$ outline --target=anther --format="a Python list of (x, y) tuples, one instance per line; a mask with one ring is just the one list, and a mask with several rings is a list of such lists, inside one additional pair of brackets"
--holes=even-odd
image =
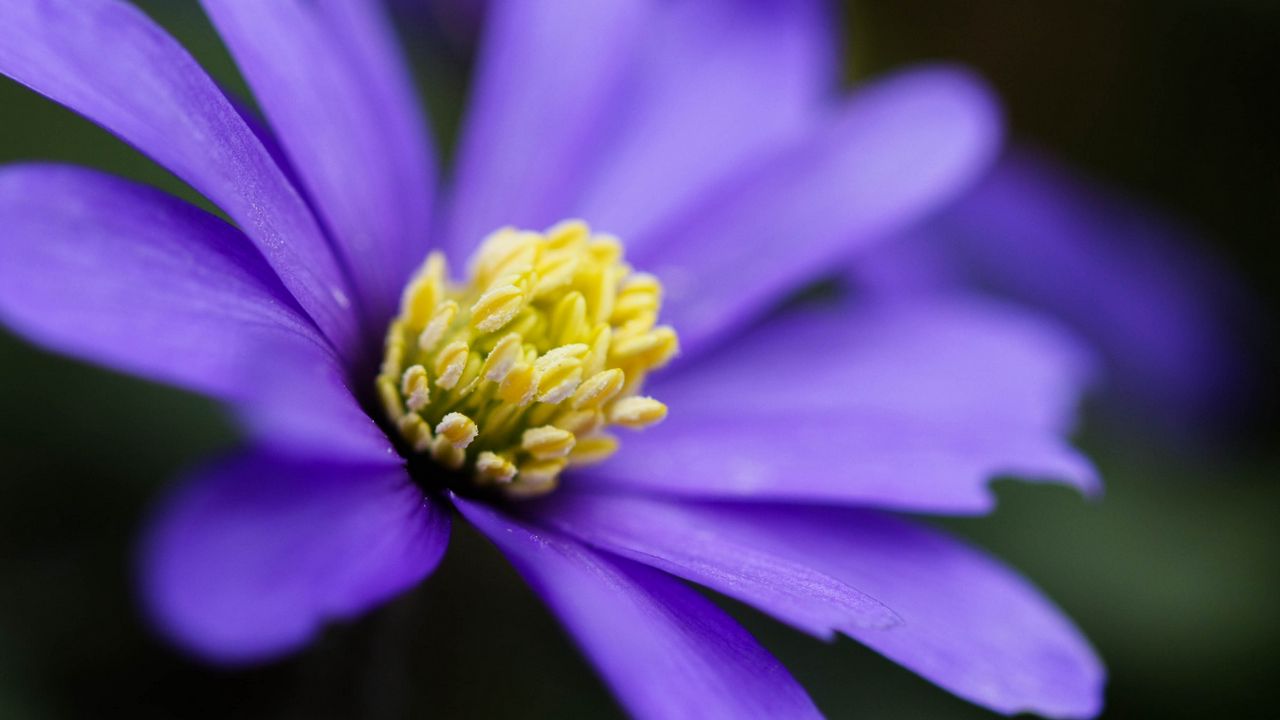
[(577, 388), (582, 379), (582, 359), (590, 349), (584, 344), (574, 344), (555, 348), (537, 359), (534, 365), (537, 388), (537, 399), (542, 403), (556, 404), (570, 396)]
[(618, 440), (612, 436), (604, 434), (581, 439), (575, 446), (568, 459), (571, 466), (584, 466), (598, 463), (603, 461), (615, 453), (619, 446)]
[(425, 368), (421, 365), (413, 365), (404, 372), (401, 384), (401, 393), (405, 398), (405, 404), (409, 410), (416, 413), (426, 406), (430, 400), (429, 378)]
[(437, 377), (436, 384), (440, 387), (446, 389), (453, 389), (461, 377), (467, 363), (469, 352), (468, 344), (460, 339), (450, 343), (443, 348), (436, 359), (435, 370)]
[(601, 411), (594, 409), (582, 409), (580, 410), (571, 410), (561, 413), (552, 419), (552, 424), (570, 432), (577, 436), (583, 436), (594, 431), (606, 422), (604, 415)]
[(546, 494), (555, 488), (560, 473), (568, 463), (565, 459), (554, 459), (550, 460), (534, 460), (523, 463), (518, 468), (517, 479), (508, 490), (508, 494), (518, 497), (528, 497)]
[(604, 431), (611, 425), (638, 429), (662, 420), (668, 410), (661, 402), (638, 395), (648, 373), (667, 363), (679, 347), (674, 331), (657, 323), (663, 294), (661, 283), (651, 275), (635, 272), (622, 260), (622, 245), (615, 237), (593, 234), (582, 221), (567, 221), (540, 233), (504, 228), (489, 235), (470, 261), (467, 281), (451, 283), (443, 254), (432, 253), (403, 293), (400, 315), (390, 323), (376, 388), (379, 403), (409, 450), (426, 455), (442, 467), (467, 473), (475, 483), (518, 498), (552, 491), (565, 467), (598, 462), (617, 450), (618, 440)]
[(399, 428), (402, 435), (417, 452), (424, 452), (429, 450), (434, 439), (428, 423), (416, 414), (409, 414), (402, 417), (399, 423)]
[(510, 482), (515, 477), (517, 470), (516, 466), (510, 460), (490, 451), (484, 451), (479, 454), (476, 461), (475, 469), (478, 481), (503, 484)]
[(614, 343), (611, 358), (619, 363), (640, 362), (651, 368), (664, 366), (678, 352), (678, 342), (674, 330), (668, 326), (661, 326), (639, 336), (621, 339)]
[(379, 399), (387, 416), (394, 422), (399, 422), (404, 413), (402, 397), (397, 390), (394, 380), (389, 375), (381, 375), (376, 384)]
[(420, 334), (418, 340), (418, 346), (423, 352), (428, 352), (435, 348), (445, 334), (459, 309), (455, 301), (450, 300), (442, 303), (438, 306)]
[(536, 459), (543, 460), (565, 457), (573, 448), (576, 438), (573, 433), (558, 427), (549, 425), (525, 430), (522, 436), (521, 447)]
[(564, 296), (557, 304), (551, 314), (548, 333), (556, 344), (569, 343), (581, 336), (586, 328), (586, 301), (581, 292), (574, 291)]
[(534, 368), (526, 363), (518, 363), (507, 374), (498, 388), (498, 396), (504, 401), (518, 405), (525, 405), (532, 401), (537, 390)]
[(457, 449), (464, 449), (477, 437), (478, 429), (474, 421), (465, 415), (455, 412), (451, 412), (444, 416), (436, 428), (436, 434)]
[(487, 290), (471, 308), (472, 321), (477, 329), (485, 333), (497, 330), (512, 320), (522, 307), (524, 302), (524, 292), (512, 283)]
[(610, 423), (633, 429), (640, 429), (655, 424), (665, 418), (667, 413), (667, 407), (662, 403), (650, 397), (628, 397), (619, 400), (611, 405), (607, 411), (607, 417)]
[(438, 302), (442, 299), (444, 291), (444, 276), (446, 270), (444, 256), (438, 252), (432, 252), (428, 257), (422, 271), (407, 287), (402, 302), (404, 309), (403, 316), (408, 325), (413, 328), (420, 328), (424, 326)]
[(498, 382), (503, 381), (520, 360), (523, 354), (522, 340), (520, 335), (512, 333), (503, 337), (490, 352), (481, 371), (482, 376), (487, 380)]
[(581, 384), (570, 400), (571, 407), (575, 409), (588, 408), (594, 408), (608, 401), (622, 389), (625, 379), (625, 374), (621, 369), (612, 368), (593, 375)]
[(436, 462), (451, 470), (461, 469), (465, 465), (466, 457), (465, 450), (457, 447), (450, 443), (448, 439), (442, 436), (436, 436), (431, 443), (430, 454)]

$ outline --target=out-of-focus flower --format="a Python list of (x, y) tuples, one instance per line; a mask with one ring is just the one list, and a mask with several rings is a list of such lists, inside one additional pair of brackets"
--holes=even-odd
[[(453, 508), (502, 549), (568, 628), (629, 710), (638, 716), (810, 716), (817, 710), (791, 676), (733, 620), (678, 579), (700, 583), (824, 639), (843, 632), (960, 696), (1002, 712), (1085, 718), (1099, 712), (1104, 670), (1083, 636), (1022, 578), (974, 548), (888, 513), (978, 514), (992, 508), (989, 479), (1007, 473), (1098, 489), (1093, 469), (1063, 440), (1090, 372), (1089, 355), (1052, 322), (991, 300), (922, 297), (917, 302), (841, 302), (776, 311), (779, 300), (951, 202), (986, 169), (1000, 143), (999, 111), (984, 84), (960, 69), (931, 67), (895, 75), (841, 100), (831, 96), (834, 62), (823, 3), (786, 0), (503, 2), (491, 6), (455, 176), (437, 200), (432, 148), (384, 19), (372, 3), (208, 0), (204, 4), (264, 110), (270, 129), (241, 114), (177, 43), (132, 6), (113, 0), (0, 0), (0, 72), (82, 113), (148, 154), (219, 206), (234, 226), (169, 196), (82, 168), (19, 164), (0, 171), (0, 314), (10, 327), (51, 348), (224, 400), (242, 421), (250, 443), (244, 452), (196, 473), (165, 503), (143, 546), (144, 597), (160, 628), (194, 653), (231, 663), (266, 659), (302, 646), (325, 622), (354, 616), (425, 578), (441, 559)], [(664, 417), (669, 419), (620, 443), (603, 428), (646, 426)], [(473, 258), (465, 281), (449, 282), (445, 263)], [(625, 239), (599, 236), (573, 216)]]
[(1038, 152), (1022, 148), (1008, 151), (987, 176), (962, 197), (934, 217), (858, 258), (849, 271), (853, 283), (862, 291), (880, 298), (916, 299), (946, 293), (982, 292), (1009, 299), (1062, 319), (1106, 359), (1106, 397), (1121, 400), (1172, 429), (1185, 429), (1235, 409), (1251, 375), (1243, 348), (1249, 303), (1222, 265), (1204, 252), (1191, 234), (1176, 223), (1081, 178)]

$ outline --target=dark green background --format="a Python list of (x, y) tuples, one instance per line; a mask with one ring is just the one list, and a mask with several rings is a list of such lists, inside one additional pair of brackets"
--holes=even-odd
[[(430, 582), (358, 624), (334, 629), (306, 655), (247, 673), (215, 670), (184, 660), (148, 635), (131, 598), (131, 543), (149, 502), (175, 473), (236, 444), (235, 433), (214, 404), (48, 355), (0, 333), (0, 717), (201, 717), (316, 716), (561, 717), (617, 713), (610, 698), (547, 614), (490, 547), (459, 524), (447, 560)], [(1188, 219), (1236, 268), (1265, 304), (1262, 334), (1272, 334), (1278, 269), (1273, 248), (1280, 215), (1280, 115), (1270, 103), (1279, 83), (1280, 5), (1264, 0), (1193, 0), (1033, 2), (986, 0), (885, 0), (845, 10), (851, 81), (921, 58), (960, 58), (982, 69), (1005, 95), (1014, 132)], [(1229, 432), (1219, 426), (1213, 443), (1175, 442), (1093, 413), (1081, 439), (1109, 479), (1105, 501), (1090, 505), (1066, 490), (1001, 483), (1001, 509), (992, 517), (946, 523), (1025, 570), (1079, 622), (1109, 663), (1109, 717), (1274, 717), (1280, 704), (1276, 667), (1280, 654), (1277, 452), (1274, 394), (1262, 389)], [(826, 646), (735, 605), (730, 607), (811, 689), (818, 704), (833, 717), (938, 718), (988, 716), (847, 640)], [(108, 135), (6, 81), (0, 81), (0, 161), (51, 157), (106, 168), (193, 197), (190, 191)], [(147, 6), (233, 89), (244, 88), (193, 3), (151, 2)], [(464, 67), (436, 62), (423, 89), (446, 136), (455, 128)], [(419, 65), (434, 57), (415, 42)]]

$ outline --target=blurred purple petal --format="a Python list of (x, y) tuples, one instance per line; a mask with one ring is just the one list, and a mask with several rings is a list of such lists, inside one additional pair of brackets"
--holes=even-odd
[(352, 618), (421, 581), (436, 567), (447, 545), (449, 514), (412, 484), (402, 469), (282, 461), (261, 454), (232, 459), (196, 474), (162, 505), (142, 547), (143, 597), (163, 633), (201, 656), (225, 662), (251, 662), (272, 658), (302, 646), (327, 622)]
[(625, 239), (637, 238), (730, 171), (742, 167), (758, 153), (773, 150), (814, 126), (835, 95), (834, 18), (825, 0), (701, 0), (697, 2), (656, 3), (655, 17), (646, 27), (623, 97), (619, 97), (607, 125), (610, 138), (597, 151), (603, 165), (584, 185), (586, 193), (572, 214)]
[(857, 256), (847, 271), (847, 278), (853, 285), (853, 291), (881, 301), (935, 296), (944, 291), (949, 294), (972, 291), (968, 284), (957, 250), (958, 244), (943, 236), (934, 215), (925, 221), (897, 234), (892, 238)]
[[(704, 582), (684, 561), (691, 537), (709, 552), (730, 558), (746, 554), (745, 563), (759, 563), (761, 558), (809, 568), (840, 580), (874, 597), (900, 616), (901, 622), (885, 628), (868, 627), (847, 615), (817, 629), (800, 626), (824, 636), (838, 629), (960, 696), (1003, 713), (1033, 712), (1050, 717), (1092, 717), (1099, 711), (1105, 671), (1093, 650), (1072, 623), (1033, 587), (993, 559), (945, 535), (875, 513), (829, 509), (683, 503), (678, 506), (652, 501), (611, 499), (579, 501), (600, 504), (584, 513), (580, 505), (566, 522), (582, 538), (600, 546)], [(792, 623), (796, 609), (752, 603)], [(655, 520), (647, 539), (631, 513)]]
[[(909, 242), (886, 244), (887, 257), (873, 258), (867, 267), (855, 266), (854, 276), (876, 291), (901, 293), (973, 284), (1044, 310), (1067, 323), (1106, 354), (1115, 388), (1163, 417), (1184, 420), (1221, 408), (1236, 398), (1245, 368), (1240, 338), (1231, 335), (1242, 303), (1226, 272), (1210, 257), (1196, 251), (1195, 239), (1168, 220), (1091, 186), (1037, 154), (1023, 150), (1010, 153), (983, 182), (933, 222), (914, 232)], [(932, 281), (904, 287), (901, 268), (927, 263), (937, 270)]]
[(721, 186), (648, 237), (637, 237), (634, 264), (662, 276), (667, 290), (666, 319), (679, 330), (686, 353), (695, 354), (768, 308), (779, 296), (812, 279), (835, 263), (949, 201), (988, 165), (1001, 134), (998, 107), (987, 87), (974, 76), (960, 69), (935, 67), (905, 72), (862, 89), (820, 129)]
[(972, 514), (988, 512), (996, 506), (987, 482), (1008, 475), (1033, 482), (1062, 482), (1090, 494), (1100, 491), (1100, 481), (1089, 461), (1054, 434), (1025, 426), (904, 416), (864, 410), (766, 414), (682, 414), (675, 412), (659, 426), (626, 438), (619, 453), (600, 466), (581, 471), (566, 479), (574, 488), (653, 492), (684, 497), (854, 505), (939, 514)]
[(614, 117), (617, 83), (630, 59), (648, 3), (639, 0), (535, 2), (513, 1), (493, 2), (488, 9), (484, 38), (460, 144), (444, 249), (455, 257), (464, 257), (485, 235), (507, 224), (539, 229), (563, 219), (570, 193), (580, 185), (581, 177), (597, 150), (601, 127)]
[(242, 233), (212, 215), (156, 190), (87, 169), (53, 165), (19, 165), (0, 168), (0, 223), (6, 230), (0, 245), (0, 316), (9, 327), (44, 346), (125, 372), (217, 397), (234, 405), (255, 430), (274, 444), (371, 462), (396, 458), (387, 439), (361, 409), (344, 383), (342, 368), (326, 342)]
[(257, 245), (286, 286), (345, 356), (356, 352), (357, 323), (343, 274), (310, 210), (262, 145), (208, 76), (178, 43), (134, 6), (113, 0), (6, 0), (0, 30), (0, 72), (91, 119), (144, 152), (220, 206)]
[(818, 711), (787, 670), (729, 617), (703, 597), (667, 576), (621, 558), (606, 556), (550, 530), (531, 528), (501, 515), (484, 505), (456, 498), (458, 509), (500, 548), (570, 630), (631, 714), (640, 718), (784, 718), (819, 717)]
[(1074, 426), (1077, 405), (1093, 376), (1093, 358), (1086, 347), (1054, 323), (1011, 305), (972, 297), (952, 296), (893, 303), (846, 301), (828, 306), (789, 311), (725, 345), (721, 351), (654, 380), (649, 390), (671, 406), (673, 416), (707, 412), (778, 417), (817, 411), (867, 411), (942, 422), (989, 422), (1065, 433)]
[(204, 4), (242, 70), (337, 243), (373, 318), (379, 323), (392, 312), (407, 275), (425, 254), (433, 187), (433, 157), (427, 123), (388, 22), (377, 3), (286, 0), (265, 3), (230, 0), (205, 0)]
[(550, 525), (599, 547), (697, 583), (754, 606), (805, 631), (830, 640), (835, 630), (846, 626), (888, 628), (901, 621), (892, 610), (856, 588), (794, 560), (757, 550), (749, 539), (722, 535), (714, 524), (705, 523), (693, 504), (609, 493), (563, 492), (520, 508), (532, 513), (542, 525)]

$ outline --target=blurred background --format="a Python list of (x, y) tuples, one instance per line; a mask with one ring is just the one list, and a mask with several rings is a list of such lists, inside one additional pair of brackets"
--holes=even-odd
[[(131, 595), (131, 545), (147, 507), (176, 473), (236, 444), (236, 432), (211, 402), (42, 353), (0, 330), (0, 710), (0, 717), (400, 717), (574, 717), (618, 714), (611, 698), (532, 594), (489, 545), (458, 523), (449, 555), (430, 582), (361, 622), (333, 629), (305, 655), (248, 672), (210, 669), (174, 653), (149, 634)], [(1273, 100), (1280, 80), (1280, 5), (1270, 0), (1084, 0), (1026, 3), (1004, 0), (867, 0), (842, 7), (849, 83), (922, 59), (958, 59), (981, 70), (1003, 94), (1014, 134), (1138, 200), (1166, 210), (1194, 229), (1258, 300), (1255, 335), (1247, 346), (1265, 381), (1273, 372), (1280, 265), (1274, 247), (1280, 222), (1280, 108)], [(944, 523), (1022, 569), (1077, 620), (1110, 666), (1107, 717), (1274, 717), (1280, 704), (1280, 561), (1280, 449), (1275, 384), (1260, 381), (1245, 399), (1197, 433), (1154, 433), (1136, 416), (1090, 409), (1079, 441), (1098, 461), (1109, 486), (1103, 503), (1088, 503), (1066, 490), (1001, 482), (1001, 507), (993, 516)], [(980, 718), (989, 716), (847, 640), (825, 645), (731, 603), (729, 607), (798, 677), (832, 718)], [(194, 200), (192, 192), (101, 130), (5, 80), (0, 80), (0, 162), (44, 157), (83, 163), (149, 182)], [(441, 48), (406, 23), (405, 34), (438, 129), (447, 138), (454, 133), (468, 69), (462, 48)], [(141, 3), (234, 91), (245, 89), (195, 3)]]

